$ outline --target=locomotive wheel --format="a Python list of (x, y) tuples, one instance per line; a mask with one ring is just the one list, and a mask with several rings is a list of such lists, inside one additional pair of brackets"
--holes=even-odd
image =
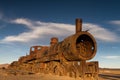
[(62, 64), (58, 63), (59, 64), (55, 66), (54, 69), (54, 74), (57, 75), (61, 76), (65, 76), (66, 74), (65, 68)]
[(57, 75), (61, 75), (62, 74), (58, 66), (57, 65), (54, 69), (54, 74)]
[(72, 67), (71, 65), (70, 70), (69, 76), (72, 77), (76, 78), (77, 74), (77, 71), (75, 67), (73, 65)]

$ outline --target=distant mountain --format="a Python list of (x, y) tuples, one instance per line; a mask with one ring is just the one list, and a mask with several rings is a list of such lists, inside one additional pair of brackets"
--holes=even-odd
[(4, 68), (3, 67), (7, 68), (9, 64), (0, 64), (0, 68)]
[(120, 68), (99, 68), (99, 74), (115, 74), (120, 75)]

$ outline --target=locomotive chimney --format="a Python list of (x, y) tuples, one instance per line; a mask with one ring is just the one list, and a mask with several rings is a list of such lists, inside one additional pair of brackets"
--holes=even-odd
[(82, 32), (82, 19), (76, 19), (76, 33), (80, 32), (81, 30)]

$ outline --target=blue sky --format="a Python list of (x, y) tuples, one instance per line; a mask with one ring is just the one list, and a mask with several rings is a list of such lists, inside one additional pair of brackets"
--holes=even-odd
[(108, 0), (110, 1), (104, 0), (5, 0), (1, 0), (0, 3), (0, 64), (6, 63), (10, 63), (15, 60), (16, 60), (21, 56), (23, 56), (29, 53), (29, 50), (30, 46), (37, 45), (49, 45), (50, 38), (54, 36), (58, 37), (60, 41), (64, 39), (66, 37), (75, 33), (75, 19), (78, 18), (82, 18), (83, 22), (83, 30), (88, 30), (89, 28), (89, 31), (95, 38), (97, 42), (97, 47), (98, 47), (96, 55), (92, 60), (100, 61), (99, 62), (100, 67), (107, 68), (120, 68), (120, 16), (120, 9), (119, 0)]

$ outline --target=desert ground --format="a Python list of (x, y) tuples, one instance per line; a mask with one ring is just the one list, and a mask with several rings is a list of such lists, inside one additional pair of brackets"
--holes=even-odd
[[(16, 74), (16, 71), (12, 71), (5, 68), (0, 68), (0, 80), (80, 80), (82, 79), (77, 79), (64, 76), (53, 75), (49, 74), (36, 73), (36, 74), (24, 72), (19, 72), (19, 74)], [(100, 69), (99, 72), (99, 80), (120, 80), (120, 69)]]
[(104, 69), (100, 69), (99, 72), (99, 76), (100, 80), (120, 80), (120, 69), (110, 69), (106, 68)]
[(41, 73), (33, 74), (27, 73), (17, 74), (13, 73), (15, 72), (9, 73), (10, 72), (2, 69), (0, 69), (0, 80), (76, 80), (76, 79), (64, 76), (58, 76), (56, 75), (54, 76), (50, 74), (43, 74)]

